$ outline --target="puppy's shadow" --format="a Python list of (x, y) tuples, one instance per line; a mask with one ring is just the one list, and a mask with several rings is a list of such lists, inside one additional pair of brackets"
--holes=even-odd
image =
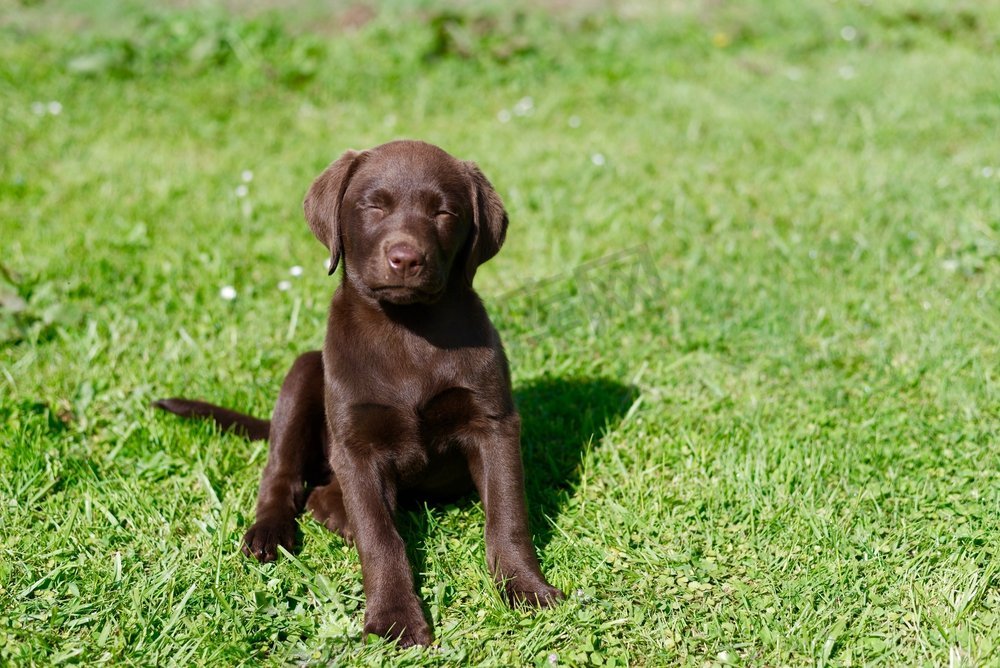
[[(552, 538), (554, 521), (579, 485), (582, 460), (589, 449), (599, 448), (604, 434), (616, 427), (638, 395), (637, 389), (607, 378), (541, 378), (515, 386), (514, 395), (522, 420), (522, 459), (524, 463), (526, 493), (532, 533), (539, 550), (543, 551)], [(426, 556), (422, 547), (430, 529), (426, 512), (403, 512), (400, 529), (406, 543), (418, 588), (426, 565)], [(476, 501), (478, 496), (471, 494), (457, 503), (464, 505)]]
[(589, 449), (599, 448), (604, 434), (616, 428), (638, 395), (637, 389), (607, 378), (541, 378), (516, 387), (515, 397), (522, 420), (522, 456), (524, 463), (526, 492), (533, 536), (541, 551), (550, 541), (553, 531), (552, 523), (579, 486), (583, 458)]

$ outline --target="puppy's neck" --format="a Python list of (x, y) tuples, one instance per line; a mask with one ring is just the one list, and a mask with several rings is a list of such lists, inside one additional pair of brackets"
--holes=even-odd
[(369, 323), (383, 318), (400, 330), (425, 340), (438, 348), (449, 349), (483, 345), (483, 337), (489, 338), (491, 329), (487, 313), (475, 291), (465, 282), (451, 281), (440, 298), (431, 303), (396, 304), (379, 300), (361, 290), (345, 277), (334, 296), (333, 311), (347, 316), (349, 312)]

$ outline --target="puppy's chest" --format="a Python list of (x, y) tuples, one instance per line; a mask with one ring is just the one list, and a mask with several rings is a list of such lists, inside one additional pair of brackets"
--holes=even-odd
[(395, 470), (401, 482), (409, 486), (418, 483), (429, 472), (439, 473), (464, 460), (460, 445), (475, 432), (483, 428), (488, 419), (471, 391), (460, 387), (450, 387), (436, 394), (419, 406), (408, 406), (385, 404), (355, 404), (350, 408), (347, 447), (379, 458)]
[(425, 401), (413, 404), (398, 401), (399, 397), (387, 397), (385, 402), (369, 402), (352, 404), (348, 410), (348, 435), (349, 445), (368, 445), (381, 449), (393, 450), (403, 446), (417, 446), (431, 454), (447, 449), (452, 442), (480, 426), (486, 418), (471, 391), (461, 387), (450, 387), (431, 396)]
[[(366, 346), (365, 354), (356, 353), (342, 360), (347, 364), (332, 364), (332, 428), (346, 447), (365, 456), (374, 456), (391, 465), (404, 477), (419, 475), (461, 454), (461, 444), (489, 427), (490, 417), (503, 412), (506, 385), (502, 360), (493, 347), (485, 345), (446, 349), (430, 345), (413, 337), (401, 336), (397, 330), (394, 335), (380, 339), (376, 347)], [(375, 344), (375, 339), (368, 339), (365, 344)]]

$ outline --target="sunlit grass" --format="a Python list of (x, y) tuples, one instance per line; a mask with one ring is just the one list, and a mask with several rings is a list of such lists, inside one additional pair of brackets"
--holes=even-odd
[[(349, 21), (303, 1), (299, 12), (237, 16), (206, 9), (145, 10), (137, 4), (24, 3), (0, 20), (0, 374), (0, 663), (272, 664), (535, 665), (992, 665), (1000, 656), (1000, 458), (1000, 102), (999, 9), (994, 3), (945, 4), (929, 2), (696, 4), (677, 10), (636, 2), (616, 14), (596, 6), (554, 8), (393, 3)], [(400, 519), (438, 644), (405, 652), (360, 638), (363, 603), (357, 554), (312, 521), (303, 519), (300, 551), (264, 567), (238, 554), (266, 454), (264, 447), (150, 411), (150, 400), (165, 395), (198, 396), (265, 415), (295, 354), (320, 345), (333, 279), (301, 215), (300, 200), (311, 179), (338, 153), (399, 137), (420, 137), (479, 164), (504, 196), (512, 221), (507, 245), (476, 277), (508, 349), (521, 411), (534, 532), (545, 571), (570, 597), (561, 607), (534, 615), (506, 609), (483, 563), (482, 510), (476, 502), (404, 513)]]

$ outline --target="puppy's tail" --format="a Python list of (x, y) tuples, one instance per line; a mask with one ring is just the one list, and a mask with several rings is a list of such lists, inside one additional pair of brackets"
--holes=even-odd
[(261, 419), (201, 401), (181, 398), (168, 398), (154, 401), (153, 406), (186, 418), (211, 418), (221, 429), (231, 431), (250, 440), (267, 440), (269, 435), (270, 421)]

